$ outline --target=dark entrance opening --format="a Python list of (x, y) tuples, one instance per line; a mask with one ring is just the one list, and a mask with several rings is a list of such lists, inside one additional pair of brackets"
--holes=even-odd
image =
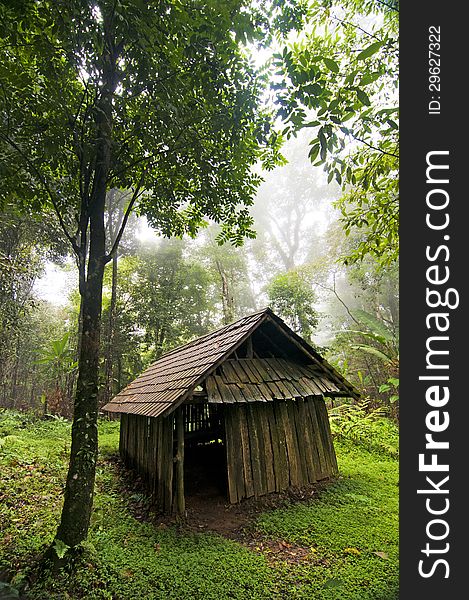
[(184, 405), (184, 484), (186, 500), (192, 497), (214, 498), (219, 497), (227, 498), (227, 470), (225, 436), (223, 405), (219, 404), (197, 403)]

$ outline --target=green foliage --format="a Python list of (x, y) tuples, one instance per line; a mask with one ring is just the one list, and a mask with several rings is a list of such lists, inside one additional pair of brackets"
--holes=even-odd
[[(200, 239), (202, 246), (192, 254), (192, 260), (199, 262), (205, 268), (209, 279), (208, 284), (212, 289), (208, 293), (212, 296), (213, 308), (222, 313), (222, 324), (227, 324), (255, 310), (256, 306), (248, 269), (248, 255), (245, 246), (238, 248), (228, 243), (221, 245), (216, 242), (219, 232), (219, 226), (210, 226), (203, 233)], [(221, 306), (221, 311), (217, 309)]]
[(358, 324), (363, 326), (364, 329), (358, 330), (346, 330), (342, 333), (349, 334), (353, 337), (363, 338), (367, 343), (354, 343), (351, 347), (362, 351), (377, 357), (386, 364), (397, 369), (399, 357), (399, 341), (395, 330), (390, 327), (386, 322), (363, 310), (355, 310), (352, 314)]
[[(10, 94), (1, 96), (0, 109), (9, 126), (0, 128), (5, 174), (4, 196), (21, 191), (21, 201), (35, 208), (57, 212), (70, 240), (81, 252), (83, 240), (72, 232), (78, 222), (80, 235), (85, 237), (99, 172), (93, 163), (105, 143), (113, 143), (107, 188), (131, 189), (137, 211), (146, 215), (153, 226), (166, 235), (194, 234), (207, 216), (222, 224), (221, 239), (230, 239), (237, 245), (250, 230), (251, 221), (247, 209), (260, 179), (250, 168), (262, 154), (268, 161), (277, 141), (269, 133), (271, 117), (260, 105), (265, 84), (238, 43), (241, 38), (262, 40), (269, 28), (269, 15), (240, 2), (200, 2), (192, 5), (128, 0), (119, 3), (102, 2), (98, 8), (91, 2), (69, 2), (62, 6), (51, 2), (28, 3), (24, 14), (16, 13), (13, 7), (2, 6), (3, 35), (1, 82)], [(106, 113), (111, 130), (103, 129), (100, 111)]]
[(299, 271), (291, 271), (274, 277), (267, 287), (267, 291), (270, 307), (281, 317), (282, 317), (291, 328), (309, 342), (311, 342), (311, 337), (318, 323), (319, 316), (313, 305), (317, 299), (309, 279)]
[(398, 453), (398, 428), (390, 419), (383, 418), (386, 412), (383, 407), (373, 408), (373, 402), (368, 399), (362, 399), (353, 403), (343, 403), (329, 411), (332, 433), (338, 438), (351, 441), (371, 451), (387, 454), (397, 459)]
[(381, 402), (383, 407), (387, 407), (388, 411), (396, 417), (398, 408), (399, 362), (399, 344), (398, 331), (395, 325), (378, 314), (374, 315), (361, 309), (356, 309), (349, 312), (356, 328), (352, 329), (345, 329), (338, 331), (332, 349), (341, 356), (343, 367), (346, 361), (348, 376), (356, 380), (363, 394)]
[(58, 558), (61, 559), (65, 556), (70, 547), (60, 540), (60, 539), (56, 538), (52, 547), (56, 553)]
[(398, 4), (355, 0), (347, 0), (339, 5), (329, 2), (311, 2), (309, 16), (310, 29), (302, 37), (274, 57), (280, 81), (273, 84), (277, 91), (278, 114), (284, 121), (283, 135), (294, 135), (301, 128), (313, 128), (314, 133), (310, 143), (309, 157), (315, 165), (324, 165), (329, 181), (336, 179), (346, 192), (337, 205), (342, 209), (345, 231), (349, 234), (355, 227), (362, 231), (363, 237), (357, 248), (349, 254), (348, 260), (357, 261), (370, 253), (378, 257), (384, 265), (396, 260), (398, 253), (398, 113), (397, 101), (398, 69)]
[(32, 370), (31, 357), (37, 337), (33, 324), (40, 307), (33, 288), (34, 284), (43, 272), (45, 261), (49, 258), (58, 259), (63, 249), (60, 237), (54, 227), (48, 228), (48, 224), (29, 215), (22, 214), (14, 204), (7, 204), (0, 212), (0, 387), (4, 398), (8, 398), (12, 404), (20, 399), (24, 380)]
[[(119, 262), (120, 275), (116, 314), (116, 343), (121, 345), (121, 357), (126, 361), (133, 359), (135, 363), (134, 367), (127, 361), (128, 368), (135, 374), (142, 365), (138, 363), (136, 353), (153, 360), (164, 352), (205, 333), (212, 327), (214, 310), (211, 294), (211, 278), (206, 269), (193, 258), (187, 255), (186, 244), (182, 241), (174, 238), (170, 240), (161, 240), (160, 244), (142, 248), (136, 256), (122, 258)], [(123, 339), (127, 332), (127, 340)]]
[[(59, 492), (65, 471), (70, 424), (64, 420), (42, 421), (25, 414), (2, 411), (0, 415), (0, 435), (15, 433), (15, 456), (0, 453), (1, 480), (0, 493), (6, 499), (1, 505), (0, 569), (8, 575), (10, 586), (37, 600), (50, 600), (88, 598), (92, 600), (129, 599), (139, 597), (155, 600), (218, 600), (223, 597), (244, 600), (281, 600), (285, 598), (335, 600), (394, 600), (397, 596), (397, 462), (385, 453), (366, 450), (344, 436), (336, 441), (341, 477), (312, 500), (261, 514), (255, 528), (278, 544), (282, 543), (299, 544), (309, 549), (307, 560), (292, 562), (285, 560), (272, 561), (270, 553), (246, 548), (238, 543), (213, 534), (199, 534), (138, 520), (131, 509), (133, 499), (122, 491), (110, 453), (116, 454), (120, 424), (116, 421), (100, 421), (100, 458), (97, 477), (96, 500), (89, 537), (69, 566), (54, 574), (43, 573), (39, 578), (34, 566), (37, 555), (53, 540), (51, 532), (60, 512)], [(388, 424), (390, 439), (396, 435)]]
[(43, 365), (51, 369), (52, 375), (55, 379), (60, 379), (62, 375), (64, 375), (76, 368), (77, 364), (74, 359), (75, 355), (73, 349), (69, 347), (70, 333), (66, 332), (61, 338), (53, 340), (49, 340), (48, 344), (39, 351), (39, 358), (37, 359), (36, 364)]

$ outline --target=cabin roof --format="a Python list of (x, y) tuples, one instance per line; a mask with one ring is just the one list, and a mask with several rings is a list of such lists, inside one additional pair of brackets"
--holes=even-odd
[[(107, 411), (135, 414), (151, 417), (169, 414), (193, 393), (200, 384), (205, 383), (208, 402), (237, 402), (262, 401), (321, 395), (358, 397), (359, 393), (305, 341), (291, 330), (270, 308), (266, 308), (192, 341), (167, 353), (155, 362), (102, 408)], [(265, 352), (271, 347), (270, 357), (239, 358), (234, 352), (255, 333)]]

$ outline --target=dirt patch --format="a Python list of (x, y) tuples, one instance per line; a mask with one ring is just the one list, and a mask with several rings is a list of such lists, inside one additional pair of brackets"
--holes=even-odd
[(257, 516), (263, 512), (287, 506), (292, 503), (309, 501), (318, 494), (319, 490), (324, 487), (325, 483), (320, 483), (316, 485), (300, 488), (292, 488), (280, 493), (273, 493), (257, 498), (246, 499), (237, 504), (230, 504), (225, 497), (221, 495), (216, 488), (206, 488), (196, 494), (186, 496), (186, 511), (185, 528), (194, 531), (213, 531), (231, 539), (235, 539), (243, 542), (251, 538), (255, 534), (254, 527)]
[(277, 492), (257, 498), (246, 499), (237, 504), (230, 504), (225, 495), (221, 493), (219, 485), (212, 485), (206, 482), (197, 489), (192, 486), (186, 496), (186, 518), (159, 514), (152, 505), (143, 481), (132, 471), (126, 468), (116, 456), (105, 462), (116, 471), (122, 495), (128, 499), (129, 508), (136, 519), (151, 521), (158, 529), (176, 525), (183, 531), (200, 532), (215, 532), (227, 538), (235, 540), (257, 551), (265, 552), (274, 558), (280, 552), (284, 554), (283, 560), (290, 555), (296, 560), (312, 553), (311, 548), (304, 548), (283, 542), (269, 540), (256, 530), (255, 523), (258, 516), (263, 512), (280, 508), (296, 503), (306, 502), (314, 498), (329, 484), (331, 480), (324, 480), (315, 484), (298, 488), (291, 488), (282, 492)]

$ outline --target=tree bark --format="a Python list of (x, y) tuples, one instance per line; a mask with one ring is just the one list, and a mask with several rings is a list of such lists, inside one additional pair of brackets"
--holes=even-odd
[(82, 308), (82, 329), (79, 349), (78, 373), (72, 429), (72, 439), (69, 468), (66, 483), (61, 521), (55, 538), (74, 548), (87, 538), (93, 502), (95, 476), (98, 451), (98, 431), (97, 427), (100, 339), (103, 277), (106, 260), (104, 213), (108, 179), (111, 165), (112, 113), (112, 99), (117, 85), (116, 68), (118, 57), (114, 42), (112, 19), (103, 11), (104, 49), (102, 59), (103, 86), (96, 114), (97, 147), (93, 186), (93, 191), (88, 203), (89, 233), (89, 253), (87, 275), (81, 292)]
[(230, 288), (231, 288), (226, 272), (223, 266), (219, 260), (216, 260), (216, 266), (220, 276), (222, 285), (221, 295), (222, 299), (223, 317), (223, 324), (226, 325), (231, 323), (234, 319), (235, 308), (234, 303), (234, 298)]
[(108, 337), (105, 358), (105, 388), (103, 398), (104, 403), (107, 403), (111, 398), (113, 394), (114, 364), (114, 360), (113, 351), (115, 335), (115, 316), (117, 297), (118, 260), (118, 255), (116, 251), (112, 259), (112, 272), (111, 295), (111, 300), (109, 310), (108, 333)]
[(86, 539), (90, 521), (93, 497), (98, 444), (97, 418), (98, 410), (97, 396), (98, 388), (99, 346), (103, 272), (104, 272), (104, 250), (100, 253), (91, 234), (91, 243), (88, 275), (85, 287), (83, 301), (83, 321), (82, 338), (80, 346), (79, 366), (72, 429), (72, 439), (69, 468), (66, 483), (61, 521), (56, 536), (68, 546), (74, 547)]

